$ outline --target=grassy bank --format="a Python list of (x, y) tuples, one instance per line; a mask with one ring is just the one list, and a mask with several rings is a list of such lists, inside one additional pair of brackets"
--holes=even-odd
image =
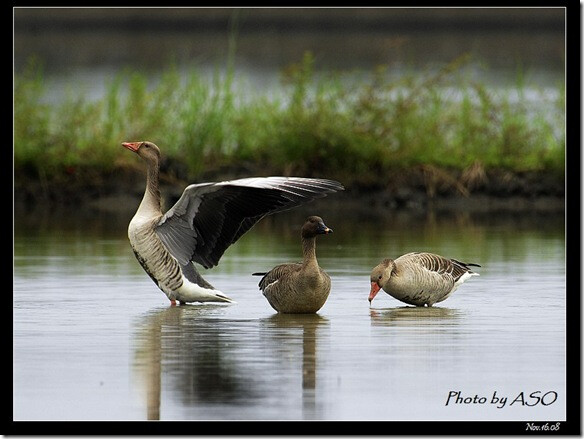
[[(557, 101), (535, 108), (529, 103), (521, 79), (515, 89), (503, 93), (497, 92), (465, 75), (464, 59), (456, 60), (439, 71), (390, 80), (383, 66), (362, 81), (347, 81), (338, 74), (315, 75), (313, 58), (308, 52), (303, 60), (282, 72), (282, 92), (276, 96), (248, 95), (245, 84), (238, 81), (231, 70), (210, 80), (193, 70), (186, 76), (169, 67), (157, 84), (151, 85), (142, 73), (125, 71), (111, 81), (103, 98), (95, 100), (71, 93), (58, 105), (46, 104), (47, 91), (41, 69), (34, 65), (15, 78), (14, 162), (16, 178), (41, 179), (47, 184), (76, 176), (101, 174), (136, 166), (136, 158), (119, 146), (122, 141), (151, 140), (160, 146), (167, 160), (166, 171), (179, 179), (194, 181), (230, 170), (243, 175), (294, 175), (338, 178), (348, 187), (383, 186), (389, 175), (415, 169), (437, 176), (456, 175), (457, 184), (469, 188), (469, 182), (494, 169), (515, 173), (544, 172), (563, 178), (565, 151), (563, 86), (558, 86)], [(558, 116), (549, 117), (549, 105), (557, 107)]]

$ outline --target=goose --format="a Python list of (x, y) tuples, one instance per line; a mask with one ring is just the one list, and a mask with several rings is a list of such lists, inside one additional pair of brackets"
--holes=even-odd
[(206, 281), (195, 268), (195, 262), (207, 269), (217, 265), (224, 252), (264, 216), (292, 208), (313, 200), (344, 189), (340, 183), (333, 180), (296, 177), (265, 177), (245, 178), (227, 181), (192, 184), (186, 187), (178, 200), (166, 213), (162, 212), (159, 184), (160, 149), (154, 143), (147, 141), (123, 142), (122, 146), (137, 154), (147, 163), (146, 189), (141, 202), (128, 227), (128, 237), (135, 255), (142, 267), (172, 304), (194, 302), (234, 302), (229, 297)]
[(394, 260), (390, 259), (385, 259), (372, 270), (370, 279), (371, 283), (371, 289), (368, 299), (370, 304), (381, 288), (388, 294), (404, 303), (421, 307), (425, 305), (429, 307), (448, 298), (459, 286), (471, 277), (480, 275), (468, 269), (470, 266), (481, 267), (477, 264), (460, 262), (454, 259), (449, 259), (436, 254), (424, 252), (411, 252), (403, 255)]
[(323, 234), (329, 234), (334, 231), (326, 226), (320, 216), (309, 216), (301, 229), (301, 237), (303, 256), (303, 261), (299, 263), (286, 263), (278, 265), (266, 273), (255, 273), (251, 274), (263, 276), (259, 283), (259, 287), (271, 306), (280, 313), (316, 313), (325, 303), (329, 295), (331, 287), (331, 280), (328, 274), (319, 267), (316, 257), (316, 236)]

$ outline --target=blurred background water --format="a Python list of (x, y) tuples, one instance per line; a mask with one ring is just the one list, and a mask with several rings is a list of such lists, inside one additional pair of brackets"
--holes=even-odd
[(398, 76), (411, 71), (435, 69), (464, 55), (471, 55), (472, 61), (467, 67), (477, 78), (494, 86), (516, 85), (517, 80), (542, 88), (564, 80), (565, 51), (564, 8), (384, 8), (42, 8), (15, 8), (14, 13), (15, 42), (14, 46), (15, 70), (22, 70), (31, 57), (41, 60), (47, 75), (54, 83), (54, 94), (66, 93), (68, 87), (84, 90), (91, 96), (98, 96), (103, 92), (106, 80), (123, 68), (149, 72), (154, 78), (171, 63), (183, 69), (195, 68), (208, 74), (225, 69), (228, 62), (232, 62), (238, 79), (248, 81), (256, 92), (277, 91), (283, 69), (301, 60), (305, 52), (310, 51), (315, 57), (316, 71), (372, 72), (380, 65), (388, 66), (388, 74)]

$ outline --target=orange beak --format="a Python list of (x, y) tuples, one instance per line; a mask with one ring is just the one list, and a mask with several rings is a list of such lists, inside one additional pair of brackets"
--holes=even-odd
[(372, 301), (379, 291), (381, 287), (376, 283), (378, 282), (371, 282), (371, 288), (370, 293), (368, 299), (370, 303), (370, 305)]
[(134, 152), (137, 152), (142, 142), (123, 142), (122, 145), (128, 149)]

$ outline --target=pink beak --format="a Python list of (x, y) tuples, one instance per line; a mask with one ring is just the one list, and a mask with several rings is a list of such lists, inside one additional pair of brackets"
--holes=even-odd
[(137, 152), (142, 142), (123, 142), (122, 145), (128, 149), (134, 152)]
[(381, 287), (375, 282), (371, 282), (371, 288), (370, 293), (368, 299), (371, 304), (372, 301), (379, 291)]

